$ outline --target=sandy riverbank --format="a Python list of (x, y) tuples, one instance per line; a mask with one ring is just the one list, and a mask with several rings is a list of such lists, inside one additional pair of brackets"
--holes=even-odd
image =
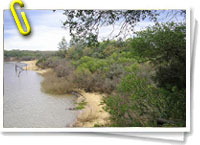
[(21, 62), (27, 64), (27, 70), (33, 70), (39, 73), (39, 74), (43, 74), (47, 72), (48, 71), (50, 71), (50, 69), (42, 69), (36, 66), (37, 60), (33, 60), (29, 61), (23, 61)]
[[(75, 122), (72, 126), (73, 127), (93, 127), (96, 125), (105, 125), (109, 123), (109, 118), (110, 116), (108, 112), (107, 112), (103, 109), (104, 105), (101, 105), (102, 100), (103, 98), (103, 94), (95, 93), (88, 93), (84, 91), (79, 91), (81, 94), (82, 95), (78, 97), (76, 103), (78, 104), (84, 101), (84, 102), (88, 102), (87, 103), (81, 111), (80, 109), (80, 112)], [(31, 61), (23, 61), (22, 63), (28, 64), (27, 65), (27, 70), (33, 70), (43, 75), (45, 73), (51, 70), (52, 69), (41, 69), (36, 66), (36, 64), (37, 60), (33, 60)]]
[(73, 125), (73, 127), (95, 127), (93, 126), (98, 125), (100, 126), (108, 124), (110, 122), (109, 119), (110, 116), (108, 112), (107, 112), (102, 108), (106, 105), (102, 105), (101, 103), (103, 98), (103, 94), (95, 93), (89, 93), (82, 91), (81, 92), (82, 96), (81, 96), (77, 99), (77, 103), (79, 103), (83, 101), (87, 102), (87, 103), (84, 108), (84, 109), (81, 110), (79, 116), (78, 116), (76, 121)]

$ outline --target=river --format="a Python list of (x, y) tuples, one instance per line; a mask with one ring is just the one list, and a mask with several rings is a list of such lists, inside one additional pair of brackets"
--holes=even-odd
[(15, 62), (5, 62), (4, 65), (4, 86), (3, 109), (3, 113), (4, 113), (3, 117), (4, 128), (14, 128), (12, 127), (21, 128), (58, 128), (67, 127), (74, 122), (77, 116), (77, 111), (68, 110), (68, 108), (74, 107), (75, 99), (77, 99), (73, 96), (68, 95), (64, 96), (54, 96), (46, 94), (41, 91), (41, 86), (40, 84), (43, 79), (43, 77), (37, 73), (33, 71), (22, 71), (19, 76), (15, 71)]

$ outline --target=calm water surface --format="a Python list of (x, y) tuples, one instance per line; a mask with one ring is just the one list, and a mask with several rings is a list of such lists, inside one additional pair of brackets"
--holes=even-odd
[(78, 112), (69, 110), (67, 109), (74, 106), (75, 98), (72, 96), (52, 96), (41, 92), (41, 86), (40, 84), (43, 78), (37, 73), (33, 71), (21, 71), (19, 78), (15, 70), (15, 62), (4, 63), (4, 107), (4, 127), (18, 127), (22, 128), (37, 127), (44, 127), (44, 128), (48, 127), (52, 128), (67, 127), (75, 121)]

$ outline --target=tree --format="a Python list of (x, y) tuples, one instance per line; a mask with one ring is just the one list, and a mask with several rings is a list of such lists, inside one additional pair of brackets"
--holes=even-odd
[(58, 55), (62, 57), (65, 57), (68, 47), (67, 41), (66, 40), (64, 36), (61, 41), (58, 43), (58, 47), (59, 51)]
[(144, 71), (140, 67), (132, 69), (130, 71), (122, 80), (118, 87), (116, 92), (104, 99), (107, 105), (107, 109), (111, 115), (111, 120), (113, 120), (115, 126), (151, 126), (149, 127), (158, 126), (168, 126), (185, 127), (186, 123), (186, 23), (171, 23), (161, 24), (157, 23), (156, 25), (138, 33), (134, 39), (130, 40), (132, 44), (129, 50), (134, 58), (138, 58), (138, 61), (142, 60), (141, 65), (151, 64), (153, 69), (147, 73), (153, 74), (156, 81), (152, 82), (150, 77), (143, 75)]
[[(160, 11), (158, 10), (65, 10), (63, 14), (66, 15), (66, 19), (63, 23), (64, 27), (65, 27), (69, 28), (70, 34), (73, 39), (77, 41), (82, 40), (84, 40), (85, 43), (90, 46), (94, 46), (98, 45), (98, 36), (100, 29), (101, 28), (107, 26), (113, 26), (113, 29), (111, 33), (113, 33), (116, 24), (120, 27), (119, 33), (115, 35), (115, 38), (123, 36), (126, 37), (127, 34), (133, 35), (135, 25), (139, 22), (144, 20), (146, 19), (155, 22), (160, 13), (164, 12), (165, 10)], [(185, 15), (185, 11), (183, 10), (167, 10), (172, 14), (172, 18), (176, 15)]]
[(184, 23), (175, 23), (171, 22), (173, 23), (162, 24), (158, 24), (158, 22), (155, 26), (151, 27), (150, 27), (146, 30), (137, 33), (137, 38), (134, 39), (132, 43), (132, 53), (134, 53), (147, 61), (151, 62), (155, 65), (156, 69), (156, 74), (155, 78), (158, 83), (160, 87), (170, 88), (170, 89), (175, 86), (179, 88), (180, 89), (185, 89), (186, 87), (186, 24)]

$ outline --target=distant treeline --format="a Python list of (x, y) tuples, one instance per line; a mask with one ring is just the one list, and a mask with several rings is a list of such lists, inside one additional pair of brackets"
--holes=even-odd
[(40, 59), (42, 57), (48, 57), (54, 55), (55, 55), (55, 51), (37, 51), (21, 50), (4, 50), (4, 60), (7, 61), (27, 61), (36, 59)]

